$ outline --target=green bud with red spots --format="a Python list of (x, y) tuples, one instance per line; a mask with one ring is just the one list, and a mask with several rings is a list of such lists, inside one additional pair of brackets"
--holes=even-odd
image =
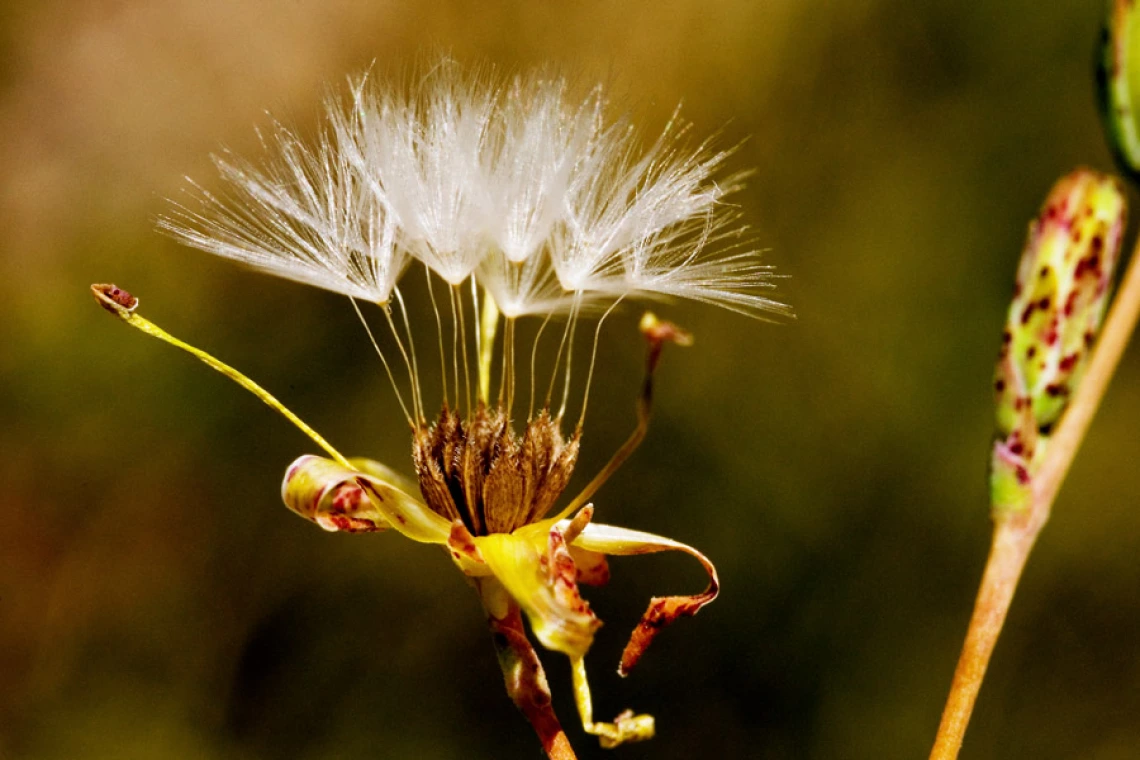
[(1114, 178), (1086, 169), (1077, 169), (1057, 182), (1030, 227), (1018, 270), (995, 374), (997, 434), (991, 479), (993, 507), (1002, 511), (1024, 507), (1027, 490), (1050, 433), (1058, 423), (1082, 377), (1103, 318), (1125, 224), (1126, 205), (1121, 185)]

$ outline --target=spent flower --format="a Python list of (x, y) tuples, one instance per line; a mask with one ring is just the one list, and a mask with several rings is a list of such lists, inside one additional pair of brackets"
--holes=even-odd
[[(469, 77), (445, 60), (408, 88), (386, 88), (366, 76), (351, 83), (347, 99), (332, 97), (315, 146), (276, 124), (264, 140), (267, 156), (258, 164), (223, 155), (215, 160), (227, 190), (220, 194), (192, 184), (190, 201), (175, 207), (159, 226), (185, 243), (269, 273), (348, 295), (386, 368), (411, 430), (413, 480), (372, 460), (345, 457), (256, 383), (205, 353), (166, 333), (136, 313), (137, 299), (115, 286), (93, 286), (99, 303), (131, 325), (189, 352), (253, 392), (308, 434), (329, 456), (303, 455), (286, 469), (281, 498), (291, 510), (329, 531), (352, 533), (393, 531), (418, 542), (441, 546), (477, 589), (493, 630), (509, 692), (554, 757), (565, 738), (552, 711), (544, 674), (521, 626), (521, 611), (542, 646), (568, 655), (583, 727), (609, 746), (653, 736), (653, 718), (626, 712), (611, 723), (594, 723), (584, 661), (600, 622), (580, 593), (580, 585), (604, 584), (610, 575), (604, 556), (679, 551), (697, 558), (708, 575), (708, 587), (697, 595), (654, 597), (623, 653), (620, 672), (628, 673), (660, 630), (679, 617), (692, 615), (715, 598), (719, 585), (714, 566), (698, 550), (672, 539), (595, 522), (591, 497), (640, 443), (649, 422), (655, 369), (665, 343), (691, 344), (689, 333), (648, 313), (639, 325), (648, 347), (635, 431), (584, 489), (559, 507), (577, 461), (601, 323), (623, 299), (688, 298), (762, 318), (789, 314), (787, 307), (768, 297), (774, 274), (748, 246), (738, 211), (724, 199), (739, 188), (742, 175), (721, 176), (730, 151), (690, 142), (690, 128), (675, 115), (647, 149), (627, 118), (611, 119), (601, 88), (576, 99), (565, 81), (544, 71), (507, 80), (485, 71)], [(437, 337), (441, 410), (431, 415), (421, 380), (430, 361), (416, 357), (413, 324), (397, 282), (413, 261), (425, 266), (436, 318), (426, 329)], [(520, 430), (514, 417), (519, 392), (518, 324), (527, 317), (540, 323), (530, 353), (530, 402)], [(590, 314), (601, 314), (586, 372), (572, 362), (576, 325)], [(357, 301), (379, 305), (396, 349), (391, 362), (381, 350)], [(565, 317), (552, 368), (537, 367), (538, 343), (554, 315)], [(567, 418), (574, 378), (585, 374), (576, 422)], [(396, 382), (396, 362), (402, 362), (408, 382)]]

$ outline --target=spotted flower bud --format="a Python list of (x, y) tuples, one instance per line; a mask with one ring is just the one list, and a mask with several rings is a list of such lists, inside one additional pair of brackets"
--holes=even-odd
[(1125, 199), (1116, 179), (1079, 168), (1056, 183), (1036, 219), (1031, 223), (1019, 266), (995, 375), (997, 434), (993, 458), (992, 499), (995, 509), (1017, 509), (1025, 505), (1026, 490), (1047, 441), (1079, 383), (1104, 314), (1111, 279), (1118, 258), (1125, 217)]

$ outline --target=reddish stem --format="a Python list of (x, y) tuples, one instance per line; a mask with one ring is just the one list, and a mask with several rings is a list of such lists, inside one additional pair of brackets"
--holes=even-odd
[(512, 602), (503, 618), (488, 613), (488, 619), (508, 694), (533, 727), (550, 760), (576, 760), (576, 756), (552, 708), (551, 697), (543, 668), (525, 632), (519, 608)]

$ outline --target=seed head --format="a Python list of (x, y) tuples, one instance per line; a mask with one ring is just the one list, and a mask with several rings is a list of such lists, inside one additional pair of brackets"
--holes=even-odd
[(254, 163), (223, 154), (214, 160), (227, 189), (219, 194), (192, 183), (191, 199), (160, 220), (160, 228), (188, 244), (274, 274), (373, 302), (386, 303), (409, 258), (420, 260), (448, 284), (457, 285), (473, 275), (507, 317), (566, 311), (576, 302), (610, 302), (623, 297), (673, 297), (699, 300), (756, 316), (788, 315), (790, 309), (768, 297), (774, 275), (750, 246), (737, 212), (725, 199), (742, 187), (741, 175), (722, 172), (732, 150), (716, 149), (711, 140), (693, 144), (690, 126), (675, 115), (646, 149), (625, 116), (614, 117), (600, 87), (576, 98), (565, 80), (542, 72), (505, 78), (486, 71), (466, 78), (455, 63), (446, 60), (405, 88), (383, 86), (366, 76), (352, 82), (347, 97), (329, 97), (317, 142), (309, 145), (278, 123), (263, 136), (266, 158)]

